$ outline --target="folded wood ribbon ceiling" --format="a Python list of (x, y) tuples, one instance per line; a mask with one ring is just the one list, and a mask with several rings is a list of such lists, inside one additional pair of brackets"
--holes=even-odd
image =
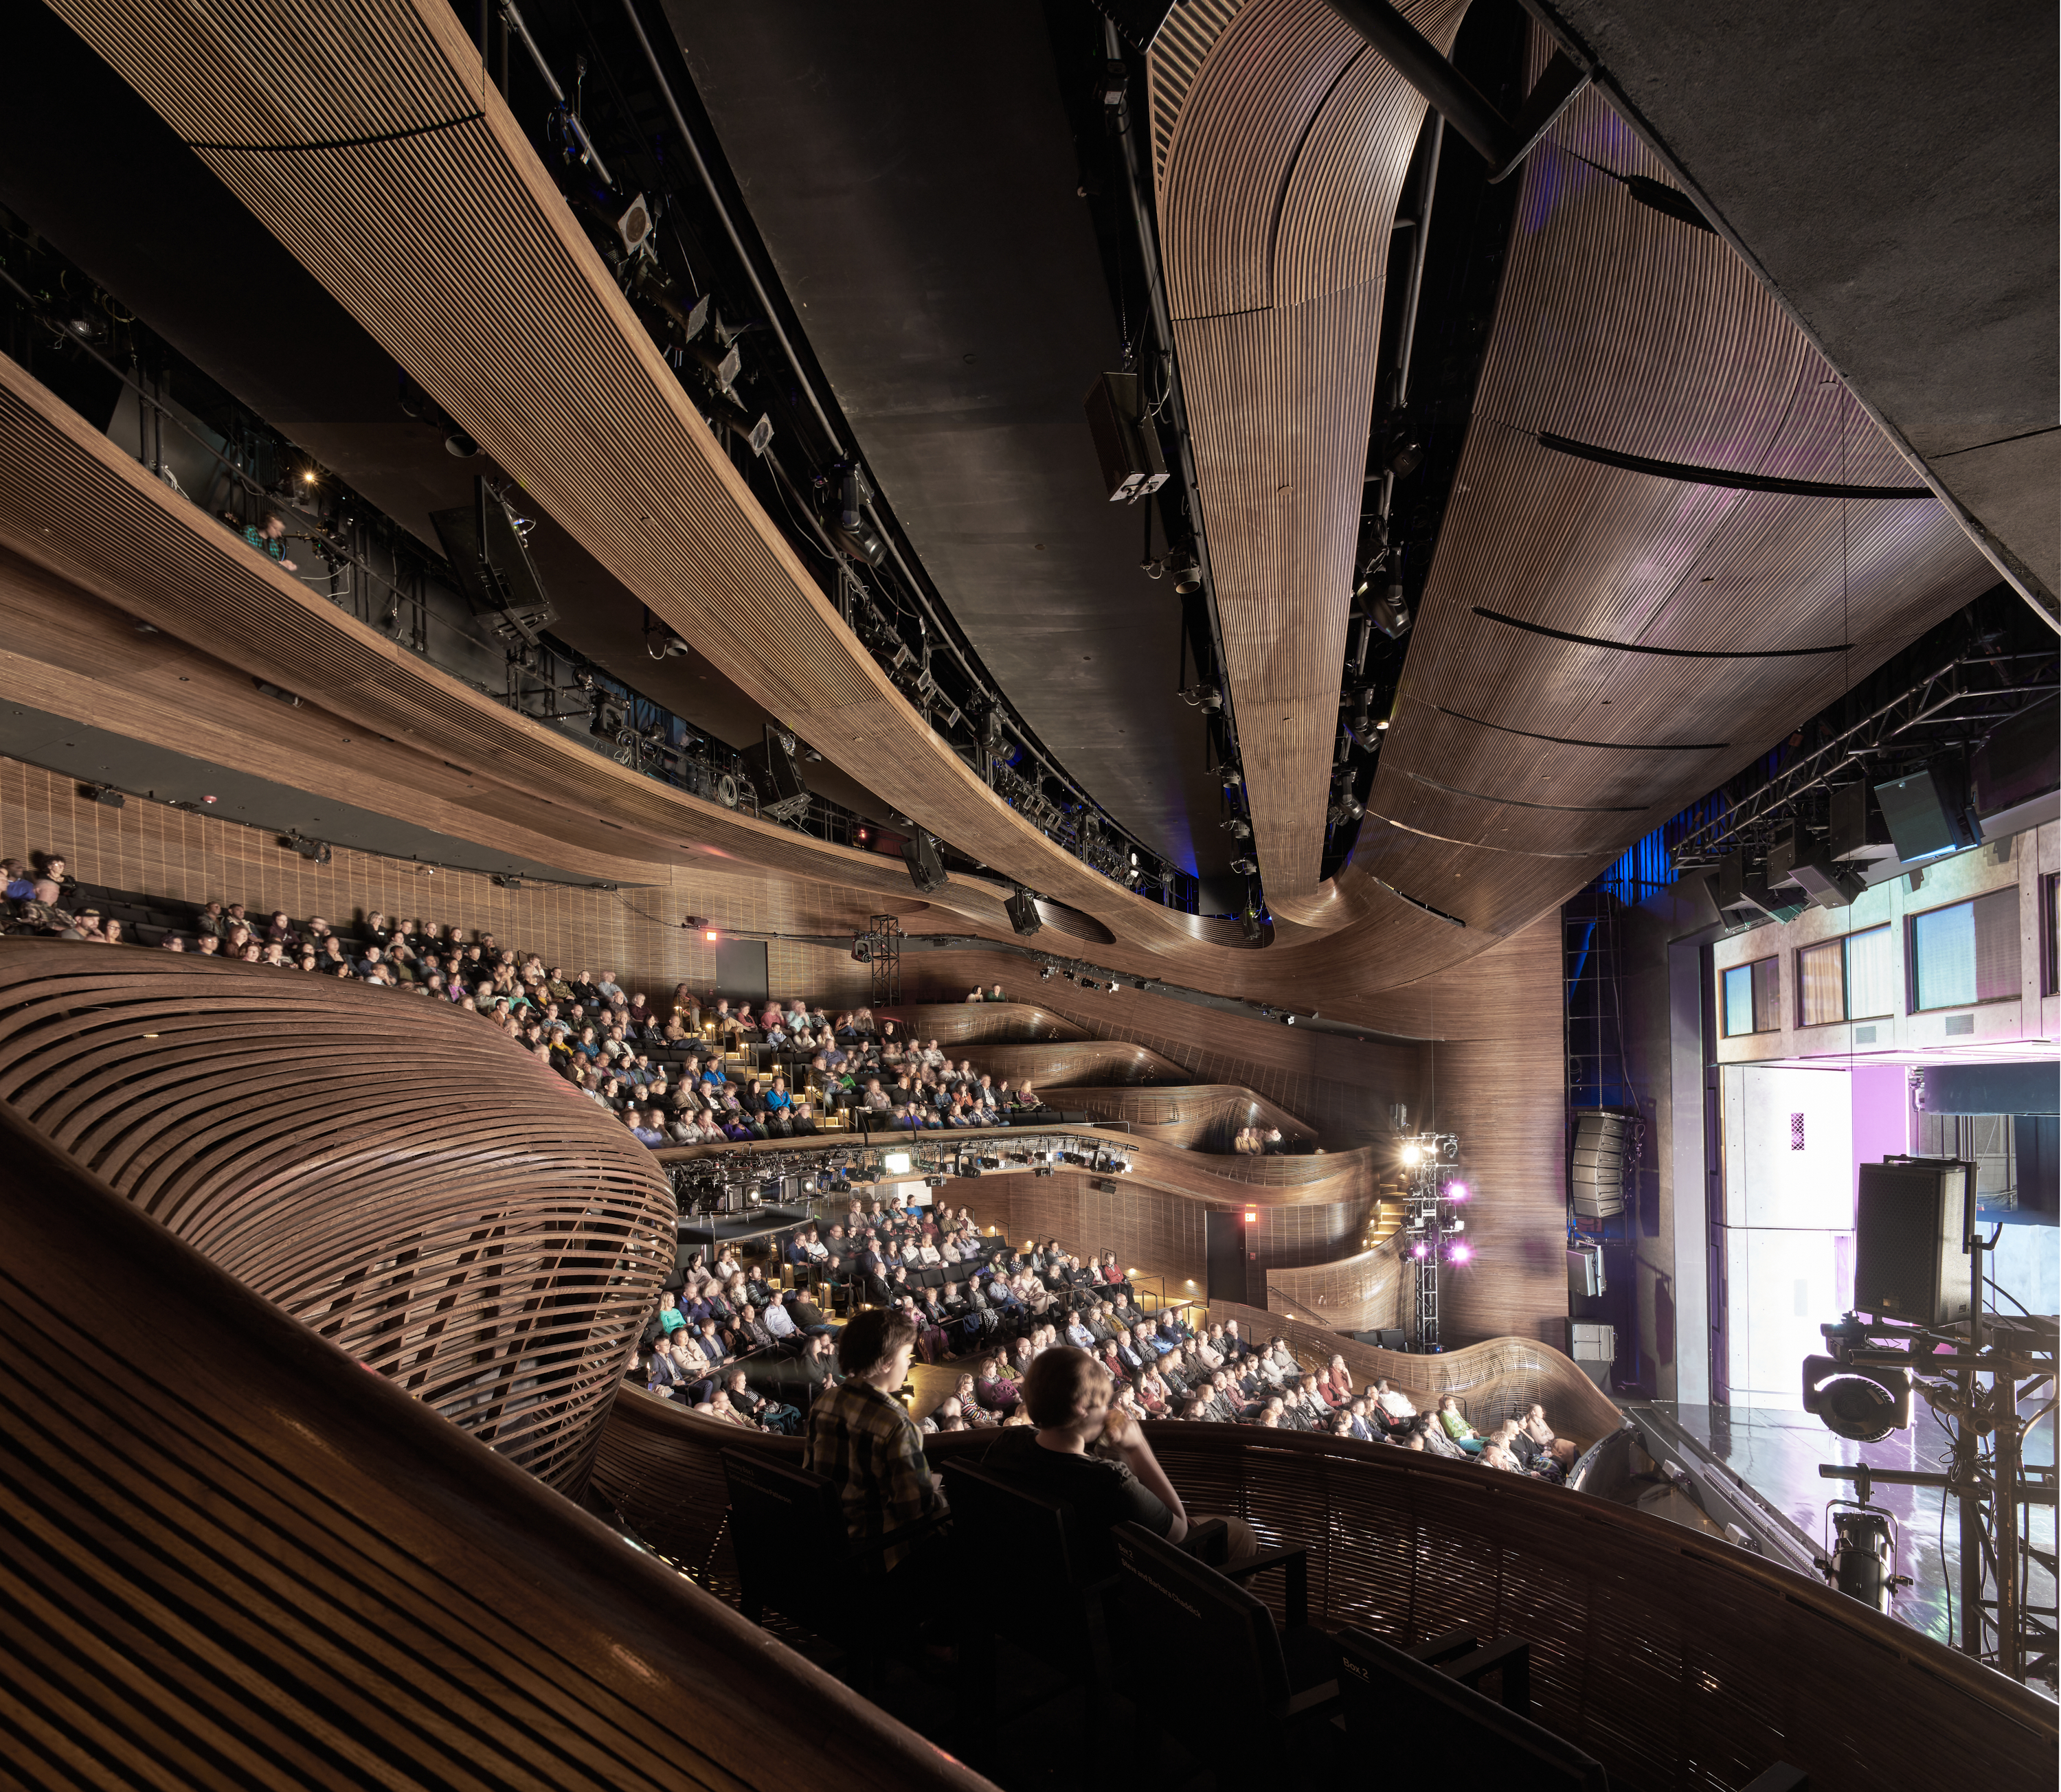
[[(1911, 485), (1901, 461), (1723, 242), (1631, 201), (1618, 182), (1576, 160), (1664, 180), (1663, 170), (1592, 89), (1579, 98), (1528, 162), (1485, 369), (1366, 820), (1350, 866), (1327, 886), (1317, 885), (1375, 380), (1382, 265), (1423, 102), (1320, 0), (1219, 0), (1179, 12), (1153, 52), (1154, 125), (1163, 241), (1260, 862), (1282, 934), (1378, 916), (1377, 950), (1387, 956), (1405, 896), (1498, 937), (1557, 904), (1639, 835), (1765, 750), (1785, 730), (1992, 582), (1983, 563), (1933, 500), (1858, 502), (1740, 492), (1612, 469), (1539, 447), (1540, 431), (1662, 459), (1851, 485)], [(1441, 49), (1450, 47), (1463, 9), (1423, 2), (1404, 12)], [(1568, 643), (1480, 615), (1481, 610), (1590, 638), (1659, 651)]]

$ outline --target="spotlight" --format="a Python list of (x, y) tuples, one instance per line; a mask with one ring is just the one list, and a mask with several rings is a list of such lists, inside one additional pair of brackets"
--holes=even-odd
[(119, 808), (126, 806), (126, 796), (120, 791), (102, 786), (91, 789), (91, 800), (98, 804), (112, 807)]
[(1241, 857), (1231, 862), (1230, 868), (1235, 872), (1249, 876), (1258, 870), (1257, 862), (1248, 857)]
[(1419, 1147), (1414, 1144), (1403, 1146), (1401, 1155), (1403, 1163), (1407, 1166), (1414, 1166), (1419, 1162), (1422, 1154)]
[(1447, 1183), (1444, 1191), (1444, 1198), (1451, 1202), (1463, 1202), (1470, 1199), (1471, 1191), (1467, 1184), (1461, 1180)]
[(1107, 982), (1105, 986), (1106, 993), (1112, 994), (1116, 993), (1119, 986), (1119, 982), (1114, 978), (1111, 978)]
[(1041, 966), (1039, 972), (1039, 981), (1047, 982), (1053, 977), (1056, 967), (1050, 965)]
[(1469, 1261), (1472, 1254), (1471, 1248), (1466, 1242), (1455, 1241), (1447, 1246), (1446, 1255), (1448, 1262), (1455, 1264), (1462, 1264)]
[(1243, 781), (1241, 771), (1236, 766), (1227, 766), (1222, 770), (1221, 778), (1223, 787), (1227, 790), (1236, 790), (1242, 787)]
[(688, 657), (692, 652), (690, 644), (677, 634), (669, 634), (665, 636), (662, 650), (662, 657), (668, 658)]
[(318, 866), (324, 866), (331, 862), (332, 854), (331, 849), (328, 844), (321, 841), (296, 838), (292, 842), (293, 850)]
[(454, 426), (446, 434), (443, 444), (446, 453), (457, 458), (470, 458), (481, 453), (478, 443), (461, 428)]
[(519, 891), (524, 887), (524, 880), (521, 876), (514, 874), (494, 874), (491, 880), (495, 886), (506, 890)]
[(1837, 1435), (1854, 1442), (1879, 1442), (1911, 1423), (1913, 1373), (1907, 1368), (1846, 1365), (1832, 1358), (1815, 1355), (1805, 1358), (1803, 1371), (1803, 1402), (1805, 1412), (1818, 1416)]
[(1400, 638), (1411, 627), (1411, 618), (1401, 578), (1396, 578), (1387, 586), (1385, 594), (1370, 606), (1370, 615), (1375, 626), (1391, 640)]
[(1411, 1246), (1411, 1254), (1413, 1258), (1420, 1260), (1427, 1258), (1429, 1254), (1429, 1246), (1427, 1243), (1420, 1240)]
[(1292, 1012), (1283, 1016), (1285, 1024), (1290, 1026), (1294, 1026), (1296, 1023), (1297, 1018)]

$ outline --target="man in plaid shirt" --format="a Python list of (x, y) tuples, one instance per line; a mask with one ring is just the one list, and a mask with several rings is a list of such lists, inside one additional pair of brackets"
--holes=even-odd
[(804, 1466), (838, 1486), (850, 1534), (862, 1546), (890, 1538), (880, 1558), (884, 1569), (893, 1570), (936, 1532), (914, 1530), (946, 1510), (945, 1498), (922, 1456), (921, 1433), (894, 1394), (906, 1379), (917, 1330), (902, 1310), (876, 1308), (861, 1312), (846, 1324), (837, 1341), (837, 1358), (846, 1379), (814, 1401), (808, 1414)]

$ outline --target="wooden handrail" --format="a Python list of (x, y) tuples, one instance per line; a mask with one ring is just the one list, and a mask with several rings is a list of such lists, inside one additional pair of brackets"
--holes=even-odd
[[(2053, 1783), (2056, 1710), (2033, 1692), (1813, 1580), (1632, 1509), (1514, 1475), (1379, 1445), (1245, 1426), (1159, 1422), (1144, 1427), (1153, 1449), (1192, 1510), (1245, 1517), (1267, 1543), (1307, 1544), (1311, 1621), (1326, 1627), (1355, 1623), (1403, 1644), (1467, 1624), (1482, 1635), (1521, 1634), (1531, 1642), (1535, 1716), (1635, 1786), (1741, 1786), (1779, 1759), (1804, 1767), (1819, 1792), (1879, 1792), (1883, 1786), (1951, 1786), (1965, 1776), (1972, 1748), (1994, 1792), (2043, 1792)], [(597, 1462), (596, 1482), (649, 1543), (724, 1588), (734, 1580), (720, 1541), (723, 1506), (719, 1450), (744, 1446), (798, 1456), (800, 1445), (699, 1420), (648, 1395), (630, 1392), (615, 1402)], [(985, 1452), (992, 1432), (929, 1437), (925, 1452), (936, 1463)]]

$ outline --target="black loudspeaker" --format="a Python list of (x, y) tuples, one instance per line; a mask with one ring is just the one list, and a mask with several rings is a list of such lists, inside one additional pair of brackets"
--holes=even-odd
[(475, 614), (498, 614), (502, 619), (504, 632), (514, 631), (529, 641), (557, 619), (557, 613), (528, 554), (525, 534), (502, 500), (481, 476), (476, 478), (473, 505), (434, 513), (430, 516), (462, 591)]
[(2043, 704), (2029, 708), (2000, 726), (1971, 758), (1974, 806), (1981, 816), (1996, 818), (2053, 792), (2061, 782), (2061, 734), (2054, 711)]
[(1112, 371), (1101, 375), (1087, 396), (1086, 413), (1101, 465), (1107, 498), (1112, 502), (1133, 502), (1157, 490), (1168, 478), (1154, 421), (1142, 413), (1137, 374)]
[(1783, 922), (1794, 918), (1807, 906), (1800, 897), (1787, 891), (1779, 896), (1771, 890), (1765, 878), (1748, 867), (1743, 855), (1735, 854), (1718, 861), (1717, 898), (1720, 911), (1729, 915), (1764, 915)]
[(811, 798), (794, 757), (794, 739), (767, 722), (762, 743), (743, 755), (751, 777), (760, 794), (762, 815), (776, 821), (798, 820), (808, 809)]
[(942, 886), (948, 877), (938, 854), (936, 842), (920, 830), (902, 844), (902, 854), (918, 892), (927, 894)]
[(1848, 864), (1895, 856), (1895, 850), (1872, 787), (1863, 782), (1836, 789), (1831, 793), (1829, 849), (1832, 858)]
[(1578, 1218), (1596, 1220), (1617, 1215), (1624, 1211), (1626, 1174), (1633, 1156), (1635, 1118), (1603, 1110), (1586, 1110), (1576, 1114), (1570, 1194)]
[(1873, 786), (1899, 859), (1907, 864), (1946, 853), (1964, 850), (1979, 843), (1967, 810), (1960, 768), (1949, 762), (1936, 762), (1907, 776)]
[(1006, 907), (1013, 930), (1019, 936), (1030, 937), (1040, 931), (1043, 924), (1035, 898), (1027, 891), (1018, 889), (1006, 900)]
[(1933, 1326), (1967, 1318), (1973, 1302), (1973, 1257), (1965, 1246), (1972, 1222), (1974, 1166), (1954, 1159), (1900, 1158), (1859, 1166), (1855, 1232), (1855, 1310), (1875, 1317)]

